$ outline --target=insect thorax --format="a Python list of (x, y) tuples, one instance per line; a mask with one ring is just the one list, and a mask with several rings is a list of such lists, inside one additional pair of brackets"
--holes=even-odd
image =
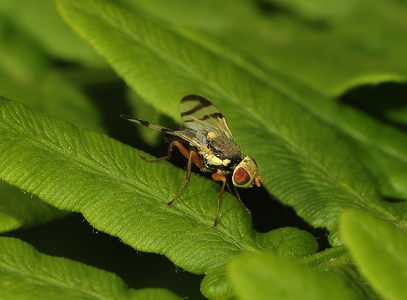
[(227, 173), (232, 172), (235, 166), (242, 160), (242, 156), (241, 152), (239, 148), (234, 141), (226, 137), (222, 136), (214, 139), (209, 139), (206, 141), (207, 149), (209, 151), (200, 152), (200, 154), (206, 167), (207, 167), (209, 171), (220, 169)]

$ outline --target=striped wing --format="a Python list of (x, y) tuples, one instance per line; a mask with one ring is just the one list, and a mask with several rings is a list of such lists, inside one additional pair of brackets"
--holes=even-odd
[(233, 139), (233, 136), (228, 126), (225, 118), (220, 112), (215, 105), (214, 105), (208, 100), (200, 96), (194, 95), (189, 95), (184, 97), (181, 101), (180, 106), (180, 112), (182, 119), (187, 126), (192, 129), (198, 132), (205, 133), (211, 132), (215, 133), (219, 136), (225, 136), (229, 138), (229, 139)]

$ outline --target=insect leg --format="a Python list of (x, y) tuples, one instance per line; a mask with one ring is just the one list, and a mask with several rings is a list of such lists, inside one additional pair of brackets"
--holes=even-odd
[(224, 175), (216, 173), (213, 173), (212, 175), (212, 179), (216, 181), (222, 181), (222, 186), (217, 198), (217, 209), (215, 217), (214, 225), (212, 226), (216, 227), (218, 222), (219, 217), (220, 207), (221, 198), (223, 194), (225, 186), (227, 182), (226, 178)]
[[(167, 155), (159, 158), (155, 158), (151, 159), (140, 156), (138, 157), (146, 161), (150, 161), (154, 162), (155, 161), (166, 160), (170, 159), (172, 155), (173, 147), (175, 146), (185, 158), (190, 159), (190, 151), (180, 142), (176, 140), (176, 141), (171, 142), (168, 148)], [(191, 156), (192, 161), (196, 166), (202, 170), (206, 168), (205, 167), (201, 160), (199, 156), (196, 152), (192, 152), (194, 153), (192, 157)]]
[[(191, 169), (193, 158), (194, 156), (198, 156), (197, 155), (194, 150), (189, 151), (184, 147), (182, 148), (189, 152), (188, 157), (187, 172), (185, 180), (183, 184), (177, 194), (171, 201), (167, 203), (167, 206), (170, 206), (181, 194), (185, 188), (190, 179)], [(180, 144), (182, 145), (181, 142)], [(179, 148), (178, 145), (177, 147)], [(185, 155), (184, 152), (183, 154)]]
[[(240, 203), (242, 206), (247, 212), (247, 213), (251, 214), (251, 212), (243, 202), (238, 191), (236, 186), (232, 184), (234, 193), (240, 202)], [(230, 192), (231, 192), (230, 184), (227, 181), (226, 183), (227, 187)]]
[(147, 158), (140, 156), (139, 157), (139, 158), (144, 160), (153, 162), (163, 160), (167, 160), (171, 158), (173, 147), (175, 146), (179, 147), (175, 144), (180, 142), (177, 141), (172, 141), (169, 146), (167, 151), (167, 155), (159, 158)]
[(172, 152), (174, 146), (178, 148), (182, 155), (186, 157), (188, 160), (186, 177), (183, 184), (177, 194), (171, 201), (167, 203), (167, 206), (169, 206), (177, 200), (185, 188), (190, 179), (191, 169), (192, 163), (196, 165), (201, 169), (205, 169), (205, 167), (201, 160), (199, 155), (193, 150), (188, 150), (181, 142), (177, 141), (174, 141), (169, 144), (167, 155), (163, 157), (159, 158), (152, 159), (148, 159), (140, 156), (140, 158), (145, 160), (148, 161), (155, 161), (166, 160), (171, 158)]

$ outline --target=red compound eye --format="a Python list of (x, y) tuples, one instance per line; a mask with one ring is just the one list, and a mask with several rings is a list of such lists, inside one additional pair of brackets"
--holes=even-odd
[(234, 181), (237, 186), (243, 186), (247, 184), (251, 181), (251, 177), (247, 171), (243, 168), (241, 167), (234, 172), (233, 177)]

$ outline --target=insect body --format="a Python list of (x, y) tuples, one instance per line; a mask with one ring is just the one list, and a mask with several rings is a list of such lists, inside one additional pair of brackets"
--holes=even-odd
[(157, 161), (170, 158), (173, 150), (174, 146), (188, 159), (187, 172), (185, 180), (178, 193), (167, 205), (171, 205), (180, 195), (185, 188), (190, 178), (191, 167), (193, 163), (204, 172), (211, 172), (213, 180), (223, 182), (217, 200), (217, 209), (214, 224), (215, 228), (218, 222), (220, 207), (220, 201), (226, 184), (230, 190), (226, 176), (232, 174), (232, 181), (235, 192), (245, 209), (250, 212), (243, 204), (235, 187), (245, 188), (249, 188), (255, 185), (259, 187), (264, 180), (258, 173), (258, 168), (254, 159), (249, 156), (243, 156), (240, 149), (233, 139), (233, 136), (227, 124), (226, 120), (217, 108), (209, 101), (201, 96), (193, 95), (188, 95), (181, 100), (180, 107), (181, 116), (187, 128), (175, 129), (171, 129), (130, 116), (120, 115), (125, 119), (165, 133), (173, 136), (173, 140), (169, 146), (167, 155), (163, 157), (155, 159), (144, 159), (150, 161)]

